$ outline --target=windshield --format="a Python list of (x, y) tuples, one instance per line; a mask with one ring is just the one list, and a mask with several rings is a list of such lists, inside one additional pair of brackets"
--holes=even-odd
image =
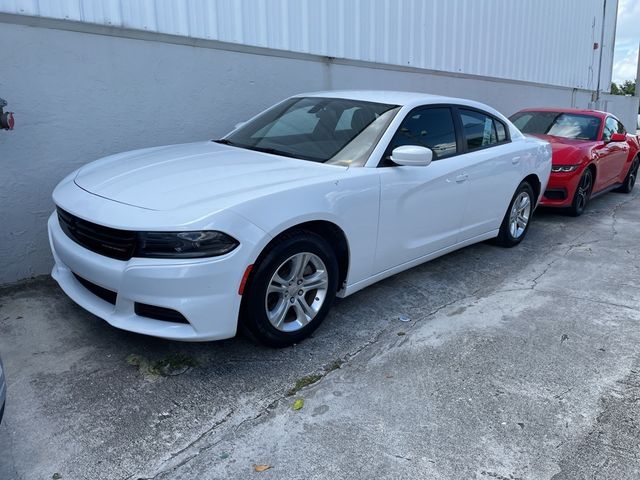
[(588, 115), (558, 112), (538, 111), (527, 111), (514, 114), (510, 119), (521, 132), (531, 134), (543, 134), (572, 139), (587, 140), (595, 141), (597, 138), (601, 121), (598, 117)]
[(345, 99), (313, 97), (302, 97), (289, 99), (271, 108), (245, 124), (218, 142), (238, 147), (300, 159), (344, 165), (363, 165), (400, 107), (393, 105)]

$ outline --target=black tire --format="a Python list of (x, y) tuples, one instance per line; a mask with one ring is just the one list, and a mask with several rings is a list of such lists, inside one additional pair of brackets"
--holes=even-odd
[(616, 189), (615, 191), (628, 194), (632, 192), (637, 179), (638, 172), (640, 164), (640, 157), (636, 156), (632, 163), (622, 186)]
[[(503, 247), (509, 248), (519, 244), (523, 240), (527, 233), (531, 222), (535, 205), (535, 200), (533, 188), (527, 181), (523, 181), (516, 190), (513, 196), (503, 219), (498, 235), (495, 240), (496, 244)], [(511, 228), (512, 213), (516, 200), (520, 201), (524, 197), (528, 197), (529, 205), (529, 213), (523, 230), (521, 232), (516, 223), (516, 230), (514, 235)]]
[(594, 179), (591, 168), (586, 168), (581, 177), (577, 188), (576, 189), (572, 203), (568, 210), (569, 214), (576, 217), (582, 215), (590, 199), (593, 188)]
[[(328, 313), (334, 300), (338, 285), (339, 269), (335, 253), (329, 243), (323, 237), (311, 232), (299, 231), (284, 235), (276, 241), (255, 265), (244, 292), (241, 307), (241, 329), (249, 333), (250, 338), (268, 346), (277, 347), (285, 347), (301, 341), (315, 331)], [(298, 327), (297, 320), (288, 321), (289, 317), (294, 316), (298, 313), (299, 301), (304, 300), (306, 306), (319, 300), (318, 294), (319, 290), (310, 290), (302, 294), (286, 292), (287, 298), (284, 297), (285, 293), (267, 293), (269, 286), (274, 281), (274, 275), (290, 269), (293, 278), (293, 257), (297, 257), (306, 252), (315, 262), (319, 259), (325, 268), (314, 270), (315, 266), (310, 261), (307, 265), (309, 276), (326, 271), (326, 292), (322, 289), (324, 300), (317, 306), (318, 310), (306, 325)], [(267, 313), (267, 309), (271, 301), (276, 305), (284, 305), (285, 314), (279, 329), (272, 324)], [(295, 281), (290, 281), (284, 290), (302, 288), (305, 286), (295, 287)], [(283, 332), (284, 328), (297, 329)], [(288, 301), (296, 302), (289, 306)], [(306, 274), (302, 272), (299, 278)]]

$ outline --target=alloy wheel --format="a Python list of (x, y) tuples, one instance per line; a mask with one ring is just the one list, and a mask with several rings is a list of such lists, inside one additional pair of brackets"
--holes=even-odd
[(288, 332), (294, 332), (303, 328), (315, 318), (322, 306), (327, 295), (329, 280), (326, 266), (320, 257), (312, 253), (306, 252), (301, 252), (290, 257), (279, 266), (272, 276), (267, 288), (265, 299), (265, 307), (267, 316), (271, 325), (279, 331)]
[(638, 171), (640, 164), (640, 159), (636, 158), (630, 170), (629, 175), (627, 181), (627, 187), (628, 191), (632, 190), (635, 184), (637, 177)]
[(592, 185), (592, 174), (590, 170), (586, 170), (580, 181), (576, 195), (576, 210), (581, 211), (584, 209), (587, 203), (590, 196)]
[(521, 238), (526, 229), (530, 218), (531, 210), (531, 198), (528, 192), (524, 191), (518, 195), (513, 203), (510, 214), (509, 229), (511, 236), (515, 239)]

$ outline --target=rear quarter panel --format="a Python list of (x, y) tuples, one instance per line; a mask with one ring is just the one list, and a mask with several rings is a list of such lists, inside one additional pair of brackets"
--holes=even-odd
[(532, 142), (519, 134), (511, 142), (465, 154), (471, 160), (468, 169), (470, 179), (467, 205), (461, 230), (461, 239), (465, 240), (484, 235), (499, 228), (515, 191), (524, 178), (533, 173), (546, 186), (551, 166), (549, 154), (545, 153), (546, 142)]
[(523, 148), (524, 155), (522, 165), (522, 172), (523, 178), (533, 174), (537, 176), (540, 182), (540, 191), (538, 197), (539, 202), (548, 184), (552, 166), (552, 150), (551, 145), (547, 142), (542, 140), (525, 137), (526, 143)]

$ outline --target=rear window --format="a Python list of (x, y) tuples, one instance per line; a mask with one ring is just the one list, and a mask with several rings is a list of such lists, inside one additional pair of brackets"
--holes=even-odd
[(507, 140), (506, 128), (503, 123), (491, 116), (475, 110), (459, 109), (466, 144), (469, 151), (494, 145)]

